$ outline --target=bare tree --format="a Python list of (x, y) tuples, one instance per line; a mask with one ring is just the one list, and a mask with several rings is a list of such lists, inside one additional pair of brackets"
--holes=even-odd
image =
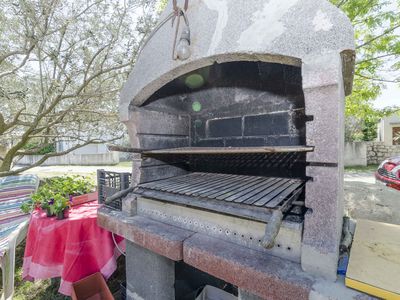
[[(71, 1), (49, 0), (40, 1), (30, 0), (5, 0), (0, 2), (0, 143), (9, 145), (5, 155), (0, 158), (0, 177), (15, 174), (41, 164), (50, 157), (63, 155), (88, 144), (114, 141), (122, 137), (124, 130), (119, 123), (117, 114), (118, 92), (134, 63), (139, 47), (154, 23), (154, 1), (148, 0), (115, 1), (109, 0), (77, 0)], [(51, 152), (46, 154), (35, 164), (16, 170), (12, 169), (14, 163), (19, 157), (35, 153), (59, 139), (73, 141), (72, 146), (61, 152)], [(26, 145), (34, 141), (36, 146), (27, 149)]]

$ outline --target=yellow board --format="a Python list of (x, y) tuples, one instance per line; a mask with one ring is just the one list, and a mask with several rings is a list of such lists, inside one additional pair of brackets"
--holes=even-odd
[(345, 281), (347, 286), (383, 299), (393, 299), (400, 300), (400, 226), (391, 224), (381, 223), (365, 220), (358, 220), (352, 246), (348, 268)]

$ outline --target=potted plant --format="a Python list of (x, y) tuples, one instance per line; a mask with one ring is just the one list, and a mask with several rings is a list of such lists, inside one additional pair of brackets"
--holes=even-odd
[(45, 211), (47, 216), (50, 217), (54, 216), (54, 211), (52, 206), (54, 202), (54, 198), (55, 196), (54, 192), (50, 190), (48, 186), (44, 185), (45, 186), (40, 187), (37, 192), (33, 194), (31, 198), (33, 203), (31, 208), (32, 210), (37, 207), (39, 207)]
[(27, 213), (31, 212), (36, 208), (40, 208), (45, 211), (48, 217), (57, 216), (57, 219), (62, 219), (68, 217), (69, 208), (74, 201), (75, 205), (90, 201), (97, 199), (97, 193), (90, 193), (94, 188), (90, 181), (83, 177), (77, 176), (65, 176), (61, 177), (55, 177), (50, 179), (46, 179), (43, 184), (39, 187), (38, 191), (32, 195), (31, 200), (23, 204), (20, 209)]
[(60, 194), (56, 194), (54, 198), (54, 204), (52, 205), (56, 216), (57, 220), (61, 220), (67, 217), (68, 217), (69, 203), (69, 202), (68, 198), (65, 197)]

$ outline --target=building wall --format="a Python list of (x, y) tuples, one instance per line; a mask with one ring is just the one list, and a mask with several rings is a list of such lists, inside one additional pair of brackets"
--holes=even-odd
[[(109, 152), (106, 145), (104, 144), (90, 144), (85, 146), (84, 146), (73, 151), (70, 153), (79, 154), (105, 154)], [(56, 144), (57, 152), (61, 152), (71, 148), (75, 146), (78, 143), (75, 141), (58, 141)]]
[(376, 164), (380, 164), (384, 160), (388, 158), (396, 156), (400, 156), (400, 145), (386, 145), (382, 142), (350, 142), (345, 144), (344, 154), (345, 158), (345, 166), (363, 166)]
[[(116, 152), (108, 152), (110, 153), (96, 154), (78, 154), (70, 153), (66, 155), (56, 157), (52, 157), (47, 160), (42, 164), (43, 166), (60, 165), (114, 165), (119, 163), (119, 154)], [(31, 165), (38, 161), (43, 155), (27, 155), (17, 162), (18, 165)]]
[(366, 166), (367, 164), (367, 143), (363, 142), (347, 142), (345, 145), (344, 158), (344, 162), (345, 166)]
[(372, 143), (367, 143), (367, 163), (370, 164), (379, 164), (384, 160), (388, 158), (396, 156), (400, 156), (400, 145), (386, 145), (385, 143), (381, 142), (370, 142)]
[(400, 127), (400, 116), (396, 115), (391, 116), (386, 118), (383, 118), (378, 125), (378, 135), (377, 140), (378, 142), (382, 142), (386, 145), (389, 146), (393, 145), (393, 128), (396, 127)]

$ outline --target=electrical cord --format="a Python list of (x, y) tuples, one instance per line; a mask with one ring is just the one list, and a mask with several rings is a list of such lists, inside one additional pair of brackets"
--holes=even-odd
[(115, 239), (114, 233), (112, 231), (111, 235), (112, 233), (112, 238), (115, 245), (118, 250), (122, 255), (126, 256), (126, 253), (120, 249), (120, 248)]

